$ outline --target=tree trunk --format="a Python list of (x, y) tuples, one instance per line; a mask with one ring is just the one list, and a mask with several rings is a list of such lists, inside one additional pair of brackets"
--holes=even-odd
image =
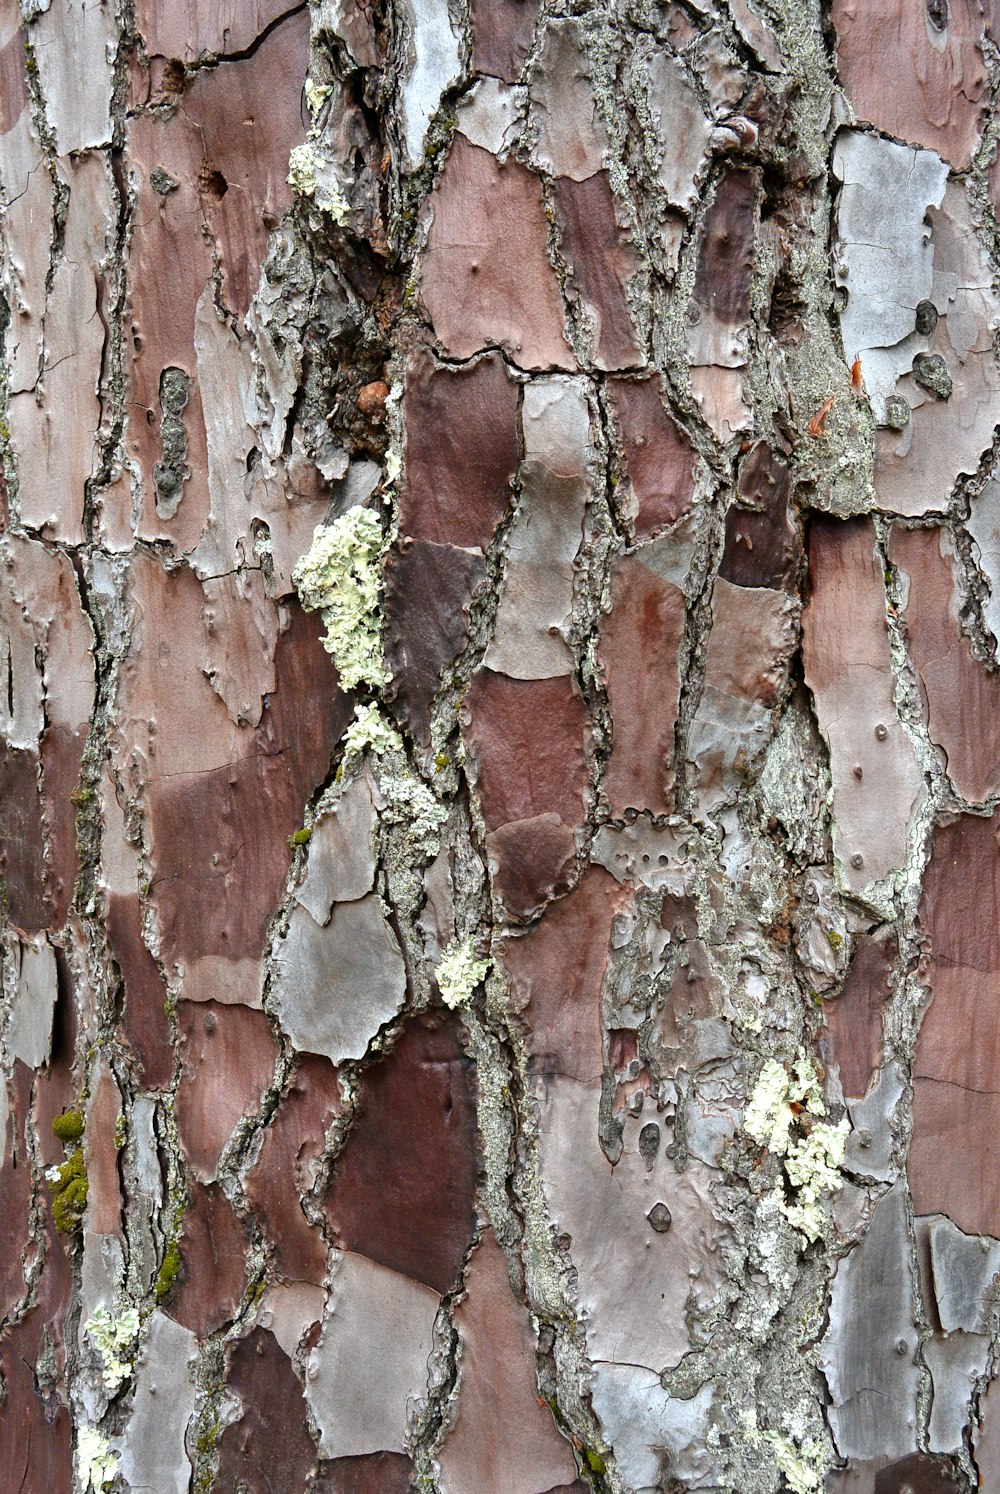
[(991, 1383), (1000, 1259), (1000, 850), (1000, 482), (991, 475), (999, 419), (994, 6), (983, 0), (677, 0), (470, 0), (255, 0), (0, 0), (0, 186), (3, 196), (0, 789), (3, 1006), (0, 1487), (29, 1494), (98, 1490), (490, 1494), (698, 1490), (879, 1493), (1000, 1488), (1000, 1413)]

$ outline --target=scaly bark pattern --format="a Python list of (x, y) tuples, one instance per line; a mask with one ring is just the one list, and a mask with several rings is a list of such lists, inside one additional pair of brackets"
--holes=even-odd
[(0, 852), (2, 856), (0, 1486), (49, 1494), (105, 1489), (568, 1494), (572, 1491), (937, 1491), (1000, 1487), (997, 1333), (1000, 984), (1000, 539), (997, 12), (991, 0), (611, 0), (253, 0), (0, 0), (0, 456)]

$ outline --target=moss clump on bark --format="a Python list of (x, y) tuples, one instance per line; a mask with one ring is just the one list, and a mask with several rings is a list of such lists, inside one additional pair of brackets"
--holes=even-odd
[(52, 1199), (53, 1217), (57, 1230), (63, 1234), (73, 1234), (79, 1230), (87, 1201), (88, 1191), (88, 1182), (82, 1145), (77, 1146), (65, 1163), (56, 1169), (51, 1169), (48, 1178)]
[(168, 1245), (155, 1284), (155, 1295), (158, 1306), (165, 1301), (173, 1289), (182, 1266), (182, 1258), (178, 1241), (174, 1238)]
[(54, 1134), (63, 1142), (70, 1145), (75, 1145), (81, 1141), (84, 1131), (84, 1119), (82, 1113), (76, 1110), (71, 1110), (57, 1116), (51, 1121), (51, 1128)]

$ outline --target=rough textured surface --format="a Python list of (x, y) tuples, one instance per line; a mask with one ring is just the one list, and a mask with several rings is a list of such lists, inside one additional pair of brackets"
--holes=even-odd
[(418, 1019), (405, 1031), (391, 1057), (368, 1080), (352, 1138), (334, 1175), (326, 1210), (338, 1241), (345, 1249), (362, 1250), (371, 1258), (443, 1293), (453, 1287), (471, 1237), (476, 1166), (475, 1107), (471, 1076), (460, 1048), (456, 1023)]
[(997, 463), (997, 15), (984, 1), (653, 0), (247, 0), (0, 0), (0, 1436), (3, 1491), (295, 1494), (893, 1494), (990, 1489), (1000, 1481), (995, 1381), (1000, 1224), (997, 1067), (1000, 557)]
[(1000, 784), (1000, 677), (974, 657), (961, 625), (963, 599), (958, 587), (953, 554), (944, 530), (904, 530), (894, 527), (888, 558), (905, 576), (907, 601), (903, 614), (907, 629), (911, 655), (926, 703), (928, 732), (932, 741), (943, 751), (950, 781), (961, 798), (972, 803), (984, 802)]
[(820, 728), (829, 743), (835, 805), (834, 843), (839, 874), (846, 886), (857, 890), (903, 867), (909, 824), (922, 790), (922, 778), (912, 745), (898, 717), (894, 700), (894, 683), (879, 557), (875, 553), (875, 531), (869, 519), (840, 522), (820, 519), (811, 529), (809, 545), (811, 597), (803, 616), (803, 658), (806, 681), (814, 695)]
[(686, 616), (684, 593), (674, 580), (657, 572), (642, 550), (621, 557), (614, 568), (610, 614), (602, 625), (599, 657), (603, 665), (612, 724), (613, 750), (605, 785), (614, 818), (619, 818), (629, 809), (644, 810), (656, 815), (670, 811), (670, 791), (674, 778), (674, 735), (680, 691), (680, 647)]
[(992, 917), (970, 929), (963, 917), (970, 886), (976, 886), (985, 906), (993, 906), (998, 896), (998, 859), (995, 821), (964, 815), (944, 824), (936, 833), (921, 906), (921, 919), (930, 940), (926, 978), (933, 997), (921, 1027), (914, 1062), (914, 1131), (908, 1173), (919, 1213), (945, 1213), (967, 1233), (1000, 1234), (1000, 1197), (994, 1185), (994, 1170), (984, 1162), (993, 1155), (1000, 1103), (993, 1057), (999, 1037), (995, 1009), (989, 995), (995, 984), (1000, 955)]
[(979, 0), (957, 0), (945, 6), (908, 6), (899, 2), (874, 8), (855, 0), (833, 0), (832, 17), (837, 34), (837, 54), (841, 77), (857, 115), (882, 131), (934, 150), (958, 169), (969, 165), (984, 118), (988, 78), (982, 49), (987, 9)]
[(563, 333), (558, 281), (546, 253), (546, 225), (539, 181), (513, 158), (501, 164), (488, 152), (456, 138), (440, 180), (430, 198), (431, 215), (421, 291), (435, 333), (447, 355), (464, 359), (490, 345), (502, 345), (517, 366), (529, 369), (573, 367), (573, 358)]
[[(540, 1494), (574, 1478), (575, 1466), (569, 1445), (558, 1436), (551, 1413), (536, 1392), (534, 1337), (527, 1313), (511, 1292), (505, 1256), (490, 1232), (476, 1248), (465, 1277), (466, 1299), (456, 1312), (455, 1321), (460, 1340), (460, 1394), (457, 1419), (442, 1452), (441, 1487), (445, 1494), (473, 1494), (484, 1487), (524, 1490), (524, 1494)], [(517, 1437), (507, 1437), (500, 1429), (517, 1426)]]

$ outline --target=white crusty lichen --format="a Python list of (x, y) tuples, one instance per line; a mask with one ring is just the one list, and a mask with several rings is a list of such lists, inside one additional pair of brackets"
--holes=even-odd
[(363, 683), (374, 686), (386, 684), (390, 677), (385, 666), (381, 634), (380, 606), (382, 583), (381, 563), (386, 546), (378, 516), (371, 510), (356, 505), (337, 517), (332, 524), (316, 526), (312, 546), (293, 571), (293, 581), (305, 609), (320, 611), (326, 627), (325, 648), (333, 656), (343, 689), (351, 689)]
[(491, 963), (489, 958), (476, 958), (472, 936), (452, 942), (445, 950), (434, 974), (443, 1000), (448, 1007), (454, 1010), (464, 1005), (470, 1000), (475, 989), (487, 976)]
[(105, 1307), (99, 1306), (84, 1325), (84, 1331), (99, 1355), (102, 1367), (102, 1379), (108, 1395), (113, 1395), (132, 1372), (132, 1359), (139, 1334), (140, 1322), (138, 1311), (131, 1307), (114, 1320)]
[(94, 1427), (85, 1424), (79, 1430), (77, 1440), (77, 1465), (79, 1484), (84, 1494), (90, 1491), (102, 1491), (115, 1480), (118, 1470), (118, 1458), (105, 1437)]
[(787, 1220), (812, 1243), (824, 1234), (826, 1219), (822, 1200), (842, 1186), (841, 1172), (849, 1127), (846, 1118), (834, 1123), (821, 1118), (827, 1112), (814, 1064), (803, 1051), (789, 1069), (772, 1058), (765, 1062), (744, 1113), (744, 1127), (748, 1135), (782, 1160), (786, 1179), (795, 1194), (790, 1202), (782, 1190), (777, 1190), (778, 1205)]

